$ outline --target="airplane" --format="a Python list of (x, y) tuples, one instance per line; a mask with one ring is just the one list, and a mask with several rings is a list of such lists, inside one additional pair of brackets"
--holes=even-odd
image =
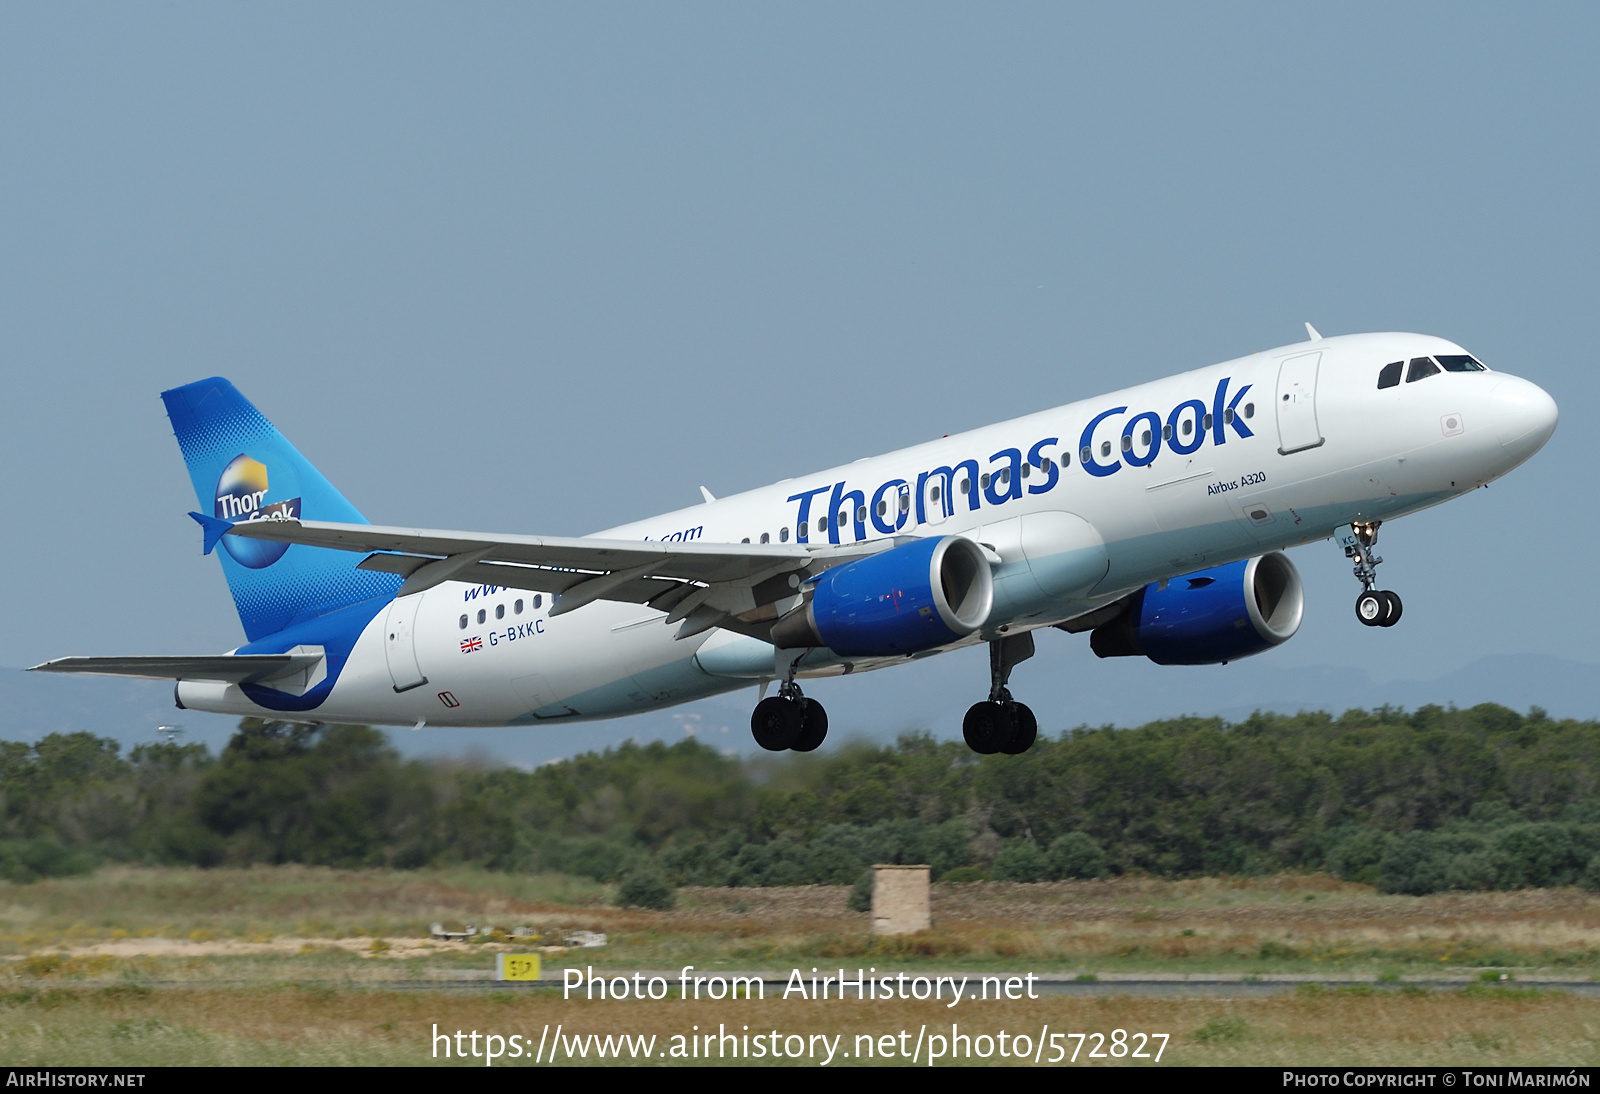
[(204, 379), (161, 394), (199, 500), (204, 553), (219, 556), (248, 641), (229, 653), (208, 656), (65, 657), (32, 668), (174, 680), (178, 707), (276, 720), (449, 727), (544, 726), (626, 715), (756, 686), (751, 733), (764, 750), (814, 751), (827, 736), (828, 714), (799, 681), (887, 667), (982, 643), (990, 653), (991, 691), (965, 713), (962, 736), (975, 753), (1023, 754), (1037, 738), (1037, 718), (1007, 687), (1013, 667), (1035, 654), (1034, 630), (1086, 633), (1097, 656), (1144, 656), (1161, 665), (1221, 664), (1279, 646), (1295, 635), (1306, 607), (1302, 581), (1284, 549), (1334, 537), (1353, 564), (1360, 624), (1392, 627), (1402, 616), (1401, 598), (1378, 585), (1375, 543), (1382, 523), (1479, 489), (1530, 458), (1551, 437), (1559, 415), (1554, 399), (1530, 381), (1489, 369), (1459, 345), (1437, 337), (1397, 332), (1323, 337), (1308, 323), (1308, 340), (718, 499), (702, 486), (703, 503), (578, 539), (372, 526), (227, 379)]

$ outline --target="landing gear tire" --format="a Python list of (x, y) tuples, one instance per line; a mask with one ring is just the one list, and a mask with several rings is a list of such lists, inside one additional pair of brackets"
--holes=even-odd
[(1392, 591), (1381, 591), (1376, 594), (1384, 598), (1386, 609), (1385, 615), (1378, 625), (1385, 627), (1394, 626), (1400, 619), (1403, 611), (1403, 607), (1400, 597)]
[(1030, 708), (1018, 702), (985, 701), (974, 705), (968, 710), (963, 723), (963, 736), (969, 748), (980, 755), (1001, 754), (1018, 755), (1030, 750), (1037, 737), (1037, 720)]
[[(762, 700), (756, 707), (751, 719), (752, 733), (757, 744), (765, 750), (777, 752), (791, 749), (801, 737), (806, 722), (804, 701), (798, 701), (780, 696), (773, 696)], [(827, 733), (825, 715), (823, 721), (823, 734)]]
[[(1386, 595), (1377, 591), (1366, 591), (1359, 595), (1355, 604), (1355, 613), (1359, 621), (1365, 626), (1376, 626), (1383, 625), (1391, 612), (1390, 606)], [(1393, 613), (1398, 619), (1398, 610)]]
[(811, 752), (820, 746), (825, 739), (828, 731), (828, 717), (822, 705), (814, 699), (806, 698), (799, 701), (803, 709), (802, 729), (790, 749), (797, 752)]
[(1001, 750), (1001, 745), (1009, 739), (1011, 727), (1010, 719), (1006, 715), (1005, 704), (985, 700), (970, 707), (963, 720), (963, 737), (969, 748), (974, 752), (981, 755), (993, 754)]
[(1007, 740), (998, 750), (1009, 755), (1019, 755), (1029, 750), (1037, 739), (1037, 720), (1030, 708), (1021, 703), (1012, 703), (1011, 708), (1011, 731)]

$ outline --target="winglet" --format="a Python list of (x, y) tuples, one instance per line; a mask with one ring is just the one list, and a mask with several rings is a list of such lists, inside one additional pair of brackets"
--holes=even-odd
[(191, 511), (189, 515), (202, 527), (204, 534), (203, 555), (210, 555), (221, 539), (233, 526), (232, 522)]
[(1310, 322), (1305, 322), (1305, 327), (1311, 341), (1319, 341), (1323, 338)]

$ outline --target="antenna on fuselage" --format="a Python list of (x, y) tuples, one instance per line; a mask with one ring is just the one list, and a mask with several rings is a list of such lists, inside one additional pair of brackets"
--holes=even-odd
[(715, 496), (703, 485), (698, 488), (703, 497), (705, 503), (711, 503), (717, 500)]
[(1305, 327), (1311, 341), (1315, 341), (1322, 340), (1323, 336), (1316, 330), (1310, 322), (1305, 322)]

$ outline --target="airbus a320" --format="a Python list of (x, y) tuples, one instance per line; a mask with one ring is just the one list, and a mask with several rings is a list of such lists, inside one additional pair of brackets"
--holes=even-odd
[(1557, 425), (1557, 404), (1532, 382), (1488, 368), (1464, 348), (1440, 338), (1396, 332), (1323, 338), (1307, 324), (1309, 340), (719, 499), (702, 489), (704, 503), (578, 539), (372, 526), (228, 380), (212, 377), (162, 393), (197, 496), (204, 551), (219, 557), (248, 641), (228, 653), (197, 656), (66, 657), (36, 670), (174, 679), (178, 707), (270, 719), (422, 726), (540, 726), (627, 715), (750, 686), (760, 688), (751, 731), (763, 749), (813, 751), (827, 736), (827, 712), (800, 689), (805, 679), (885, 668), (938, 653), (987, 646), (991, 687), (964, 715), (964, 740), (978, 753), (1024, 753), (1036, 740), (1037, 718), (1007, 687), (1013, 667), (1034, 654), (1036, 629), (1084, 633), (1098, 656), (1142, 656), (1163, 665), (1223, 663), (1276, 647), (1296, 634), (1306, 604), (1300, 578), (1284, 549), (1332, 537), (1343, 545), (1360, 587), (1353, 610), (1361, 625), (1394, 626), (1402, 615), (1400, 596), (1379, 584), (1376, 543), (1382, 523), (1468, 493), (1504, 475), (1543, 447)]

